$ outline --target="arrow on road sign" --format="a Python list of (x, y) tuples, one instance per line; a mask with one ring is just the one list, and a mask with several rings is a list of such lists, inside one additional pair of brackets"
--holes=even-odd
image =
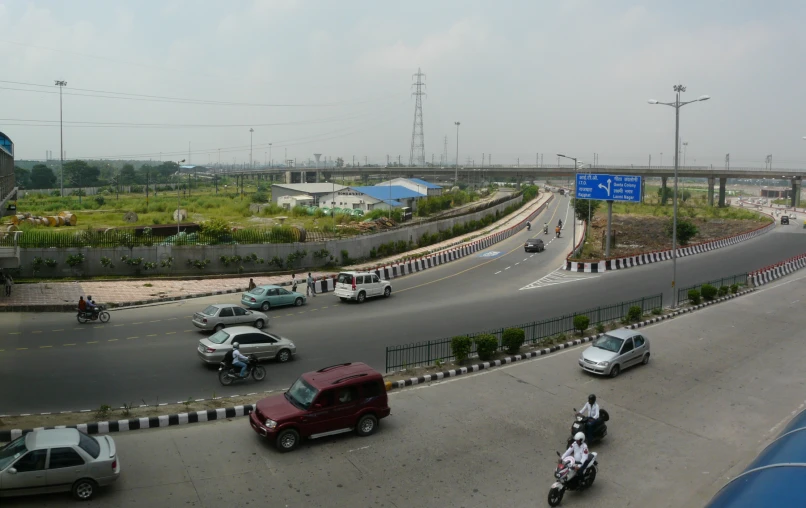
[(606, 190), (608, 196), (610, 196), (610, 193), (611, 179), (609, 179), (607, 180), (607, 184), (606, 188), (602, 183), (598, 184), (598, 187), (603, 189)]

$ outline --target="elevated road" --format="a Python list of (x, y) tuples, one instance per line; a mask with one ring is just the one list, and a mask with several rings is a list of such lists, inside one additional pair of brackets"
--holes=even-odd
[[(195, 331), (189, 320), (192, 314), (212, 302), (238, 302), (238, 295), (189, 300), (166, 305), (116, 311), (108, 325), (78, 325), (71, 314), (0, 314), (0, 414), (85, 409), (94, 409), (103, 404), (170, 402), (287, 387), (300, 372), (343, 361), (365, 361), (383, 370), (385, 363), (385, 347), (538, 320), (596, 306), (663, 292), (669, 304), (670, 299), (671, 263), (665, 262), (604, 274), (579, 274), (577, 278), (558, 270), (571, 245), (567, 235), (550, 243), (543, 254), (524, 254), (522, 244), (531, 235), (543, 235), (535, 228), (532, 233), (522, 232), (474, 256), (394, 281), (392, 298), (373, 300), (362, 305), (341, 303), (332, 293), (311, 299), (307, 307), (272, 310), (270, 329), (297, 342), (299, 359), (283, 365), (268, 364), (268, 378), (260, 384), (251, 382), (224, 389), (217, 381), (216, 372), (203, 365), (196, 356), (197, 341), (205, 334)], [(806, 232), (802, 229), (781, 227), (752, 241), (678, 260), (678, 283), (680, 287), (765, 266), (806, 251)], [(568, 199), (555, 199), (545, 213), (552, 225), (568, 211)], [(541, 215), (534, 224), (545, 222)]]

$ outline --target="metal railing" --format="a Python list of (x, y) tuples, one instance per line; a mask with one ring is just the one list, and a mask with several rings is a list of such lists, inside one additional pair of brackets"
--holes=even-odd
[[(662, 307), (663, 295), (657, 294), (611, 305), (597, 307), (582, 311), (534, 322), (498, 328), (486, 331), (459, 335), (466, 337), (475, 338), (481, 335), (491, 334), (497, 338), (500, 350), (502, 346), (502, 337), (504, 330), (511, 328), (522, 329), (525, 334), (525, 343), (538, 343), (548, 338), (574, 331), (573, 317), (584, 315), (590, 319), (589, 326), (621, 320), (626, 316), (631, 306), (640, 306), (643, 314)], [(443, 362), (455, 359), (451, 346), (452, 338), (440, 339), (386, 347), (386, 372), (432, 364), (438, 361)], [(471, 355), (476, 353), (475, 341), (472, 346)]]
[(716, 287), (717, 289), (723, 286), (730, 286), (734, 284), (743, 285), (747, 285), (748, 276), (747, 272), (731, 276), (704, 282), (684, 288), (679, 289), (677, 301), (680, 303), (684, 303), (689, 300), (688, 293), (691, 290), (700, 290), (705, 285), (710, 285)]

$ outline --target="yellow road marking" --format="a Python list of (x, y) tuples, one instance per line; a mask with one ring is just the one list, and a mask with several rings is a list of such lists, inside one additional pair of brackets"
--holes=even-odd
[(52, 332), (64, 331), (64, 329), (55, 329), (51, 331), (54, 331)]
[(178, 319), (174, 317), (175, 318), (170, 318), (164, 319), (167, 321), (174, 320)]
[(97, 341), (90, 341), (86, 342), (86, 344), (94, 344), (99, 342)]
[(288, 313), (290, 314), (286, 314), (286, 316), (291, 316), (295, 315), (292, 313)]
[(324, 307), (321, 308), (324, 309), (328, 308), (328, 306), (324, 306)]
[(41, 330), (38, 330), (30, 332), (33, 334), (42, 333), (42, 331)]
[(63, 346), (74, 346), (77, 344), (73, 343), (69, 343), (67, 344), (63, 344)]
[(119, 340), (115, 338), (113, 339), (108, 339), (107, 341), (111, 342), (113, 341), (117, 341)]
[(20, 350), (26, 350), (29, 348), (15, 348), (19, 351)]
[(136, 325), (144, 323), (142, 322), (135, 322), (133, 323), (132, 324)]
[(162, 321), (163, 320), (152, 320), (154, 321), (149, 321), (149, 323), (154, 323)]
[(127, 337), (126, 340), (130, 340), (139, 338), (138, 336), (135, 336), (131, 337)]
[(116, 324), (111, 326), (115, 327), (121, 327), (126, 325), (123, 324)]
[(145, 336), (149, 337), (153, 337), (158, 335), (156, 334), (150, 334)]
[[(450, 275), (408, 288), (397, 290), (397, 293), (399, 293), (418, 288), (425, 286), (448, 279), (458, 276), (472, 270), (476, 269), (503, 258), (515, 251), (524, 248), (519, 245), (503, 255), (480, 264), (469, 268), (454, 274)], [(554, 213), (552, 216), (548, 221), (553, 221)], [(555, 215), (558, 208), (559, 206), (555, 208)]]
[(103, 328), (103, 325), (95, 325), (97, 326), (94, 326), (92, 327), (96, 329)]
[(47, 348), (52, 348), (52, 346), (48, 345), (44, 346), (39, 346), (40, 349)]
[(177, 332), (167, 332), (166, 335), (169, 335), (174, 334)]

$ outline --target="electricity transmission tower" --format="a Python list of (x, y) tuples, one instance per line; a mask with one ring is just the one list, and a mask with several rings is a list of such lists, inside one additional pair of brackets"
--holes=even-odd
[(412, 78), (417, 80), (411, 85), (415, 88), (412, 93), (415, 97), (415, 106), (413, 127), (409, 165), (413, 167), (416, 166), (425, 167), (424, 135), (423, 128), (422, 105), (422, 98), (425, 94), (424, 89), (426, 85), (423, 81), (424, 75), (418, 67), (418, 72), (412, 75)]
[(448, 139), (447, 134), (444, 138), (444, 145), (442, 159), (441, 163), (442, 167), (447, 165), (448, 155), (448, 147), (447, 149), (448, 143)]

